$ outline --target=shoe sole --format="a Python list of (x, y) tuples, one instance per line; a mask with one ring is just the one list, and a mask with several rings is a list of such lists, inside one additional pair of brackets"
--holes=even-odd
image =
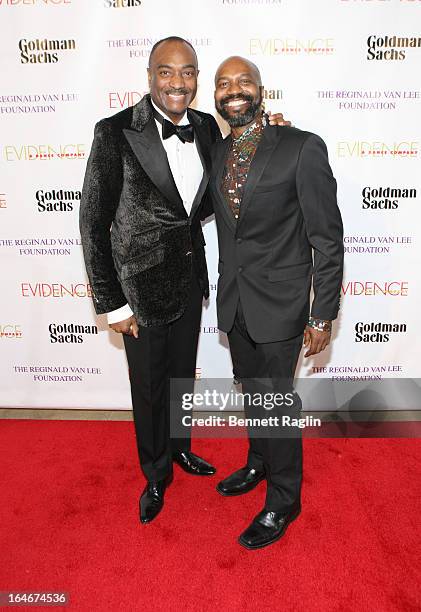
[(176, 461), (173, 462), (180, 467), (183, 471), (191, 475), (202, 476), (213, 476), (216, 472), (216, 470), (210, 473), (199, 473), (195, 471), (191, 471), (188, 469), (187, 469), (182, 465)]
[(261, 545), (257, 546), (251, 546), (243, 542), (238, 537), (238, 541), (240, 545), (249, 550), (257, 550), (263, 548), (272, 544), (276, 542), (281, 538), (282, 538), (290, 524), (301, 514), (301, 510), (297, 510), (291, 517), (286, 524), (281, 532), (275, 537), (271, 540)]
[[(213, 476), (216, 472), (217, 471), (210, 473), (200, 473), (186, 469), (181, 466), (179, 466), (185, 473), (196, 476)], [(177, 465), (179, 465), (178, 463)]]
[(263, 475), (262, 478), (258, 479), (257, 481), (253, 483), (253, 485), (245, 490), (237, 492), (227, 493), (229, 492), (224, 492), (219, 489), (219, 485), (215, 486), (217, 491), (221, 496), (228, 497), (243, 495), (251, 491), (266, 478)]

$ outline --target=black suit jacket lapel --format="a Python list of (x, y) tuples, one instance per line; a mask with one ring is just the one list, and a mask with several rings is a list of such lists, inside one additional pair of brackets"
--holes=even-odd
[(204, 120), (192, 110), (188, 109), (188, 116), (189, 120), (194, 127), (195, 139), (196, 146), (203, 166), (203, 176), (191, 207), (190, 218), (192, 219), (198, 208), (201, 202), (208, 184), (210, 175), (211, 160), (210, 159), (210, 149), (211, 143), (209, 137), (209, 132), (205, 129), (206, 127)]
[(258, 146), (250, 166), (246, 183), (244, 189), (243, 197), (241, 202), (239, 218), (237, 224), (237, 228), (241, 225), (246, 215), (247, 209), (251, 201), (255, 189), (274, 150), (282, 136), (282, 129), (267, 126), (264, 130), (262, 138)]
[(236, 223), (231, 210), (221, 190), (221, 186), (225, 164), (229, 146), (231, 145), (231, 136), (227, 136), (223, 141), (218, 142), (214, 161), (214, 189), (221, 209), (228, 224), (234, 232), (236, 228)]
[[(142, 167), (153, 183), (166, 198), (181, 208), (185, 215), (187, 214), (173, 177), (165, 150), (162, 144), (153, 115), (150, 113), (146, 122), (142, 127), (142, 132), (137, 129), (123, 129), (125, 136)], [(136, 117), (131, 125), (136, 124)]]

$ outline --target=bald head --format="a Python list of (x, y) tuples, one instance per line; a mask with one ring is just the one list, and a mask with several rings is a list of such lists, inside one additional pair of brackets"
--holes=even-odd
[(222, 77), (226, 74), (231, 75), (234, 73), (238, 72), (251, 75), (260, 87), (262, 83), (260, 72), (257, 66), (249, 60), (240, 56), (231, 56), (224, 60), (217, 69), (215, 77), (215, 84), (217, 83), (218, 79)]
[(217, 70), (215, 77), (215, 105), (218, 112), (228, 123), (233, 129), (241, 128), (254, 121), (261, 112), (262, 96), (262, 84), (260, 72), (256, 65), (243, 57), (233, 56), (223, 61)]

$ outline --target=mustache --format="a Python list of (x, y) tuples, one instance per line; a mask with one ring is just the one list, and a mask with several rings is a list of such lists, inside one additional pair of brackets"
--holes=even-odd
[(187, 95), (189, 92), (190, 91), (184, 88), (180, 88), (182, 89), (174, 89), (166, 90), (166, 92), (165, 93), (169, 95)]
[(253, 96), (245, 94), (241, 94), (243, 95), (229, 95), (222, 98), (221, 98), (220, 102), (220, 106), (224, 106), (230, 102), (230, 101), (237, 100), (242, 100), (251, 103), (253, 103), (254, 99)]

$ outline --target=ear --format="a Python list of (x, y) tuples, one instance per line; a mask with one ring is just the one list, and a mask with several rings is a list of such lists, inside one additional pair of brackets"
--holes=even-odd
[(148, 84), (150, 88), (150, 86), (152, 77), (151, 74), (150, 68), (148, 66), (147, 70), (148, 78)]

